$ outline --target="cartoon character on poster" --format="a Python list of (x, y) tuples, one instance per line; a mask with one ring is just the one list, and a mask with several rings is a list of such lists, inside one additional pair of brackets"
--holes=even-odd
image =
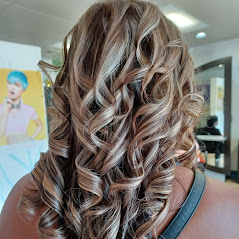
[(26, 72), (30, 77), (30, 74), (33, 78), (29, 80), (27, 76), (24, 72), (15, 70), (7, 72), (7, 69), (2, 69), (0, 72), (0, 78), (1, 76), (0, 83), (5, 89), (1, 90), (0, 99), (3, 98), (0, 104), (0, 145), (21, 143), (37, 139), (42, 139), (46, 138), (46, 130), (45, 113), (42, 114), (42, 109), (44, 112), (44, 104), (41, 79), (39, 74), (30, 71)]

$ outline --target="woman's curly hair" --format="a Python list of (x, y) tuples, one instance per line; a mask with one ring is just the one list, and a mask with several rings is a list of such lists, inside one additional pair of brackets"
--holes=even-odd
[[(28, 189), (21, 199), (19, 206), (20, 211), (31, 215), (43, 205), (47, 206), (38, 223), (39, 238), (93, 238), (97, 239), (110, 238), (151, 238), (155, 227), (161, 223), (169, 212), (169, 195), (172, 190), (172, 183), (174, 179), (176, 150), (182, 149), (186, 152), (177, 159), (181, 164), (189, 168), (195, 168), (195, 147), (193, 131), (199, 116), (203, 99), (197, 92), (194, 77), (194, 65), (178, 28), (162, 14), (157, 7), (150, 3), (133, 0), (116, 0), (97, 3), (90, 7), (64, 39), (64, 61), (53, 86), (53, 101), (54, 107), (50, 109), (51, 131), (49, 138), (49, 151), (42, 154), (32, 173), (37, 190)], [(40, 61), (41, 68), (56, 68)], [(70, 47), (67, 51), (67, 42), (70, 38)]]

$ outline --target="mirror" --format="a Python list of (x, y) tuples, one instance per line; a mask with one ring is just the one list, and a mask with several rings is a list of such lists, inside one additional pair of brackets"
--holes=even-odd
[(198, 90), (203, 94), (205, 100), (202, 112), (195, 132), (197, 140), (199, 144), (202, 156), (205, 158), (208, 169), (227, 174), (230, 170), (230, 121), (231, 123), (230, 113), (231, 101), (230, 103), (231, 94), (231, 58), (225, 58), (203, 65), (195, 70)]

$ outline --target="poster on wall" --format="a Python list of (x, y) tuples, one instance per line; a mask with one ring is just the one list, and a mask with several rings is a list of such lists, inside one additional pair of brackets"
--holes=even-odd
[(224, 97), (224, 90), (222, 86), (218, 86), (217, 89), (217, 111), (223, 111)]
[(24, 70), (4, 69), (0, 69), (0, 183), (0, 210), (9, 192), (16, 182), (23, 176), (31, 171), (38, 160), (41, 152), (46, 152), (48, 148), (48, 141), (46, 115), (44, 95), (41, 72)]
[(41, 73), (34, 71), (24, 71), (5, 69), (0, 69), (0, 83), (1, 87), (0, 96), (0, 145), (21, 143), (34, 140), (41, 140), (47, 138), (46, 118), (45, 111), (44, 100), (41, 77)]

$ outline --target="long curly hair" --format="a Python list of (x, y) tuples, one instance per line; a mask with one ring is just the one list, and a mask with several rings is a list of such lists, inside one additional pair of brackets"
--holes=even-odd
[[(51, 124), (51, 132), (49, 136), (49, 151), (42, 154), (32, 173), (37, 190), (27, 188), (19, 203), (19, 211), (31, 216), (43, 205), (47, 206), (38, 223), (39, 238), (80, 238), (84, 239), (123, 238), (152, 238), (155, 227), (159, 225), (169, 212), (169, 201), (176, 165), (175, 161), (176, 151), (180, 149), (185, 150), (184, 154), (178, 157), (178, 162), (189, 168), (195, 168), (196, 159), (193, 129), (197, 122), (204, 99), (197, 92), (194, 77), (194, 65), (178, 28), (162, 14), (158, 8), (151, 3), (133, 0), (113, 0), (93, 4), (64, 39), (64, 60), (53, 86), (53, 108), (49, 109)], [(42, 70), (58, 68), (40, 61)], [(70, 39), (69, 51), (66, 47)]]

